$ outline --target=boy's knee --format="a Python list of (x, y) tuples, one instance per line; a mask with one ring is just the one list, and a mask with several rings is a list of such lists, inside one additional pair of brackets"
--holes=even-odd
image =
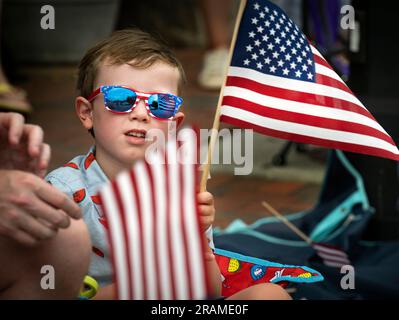
[(266, 300), (264, 299), (273, 300), (292, 300), (291, 296), (286, 292), (286, 290), (279, 285), (270, 283), (263, 283), (265, 284), (260, 284), (253, 287), (257, 289), (254, 289), (252, 294), (253, 296), (252, 300)]
[(260, 291), (260, 293), (263, 297), (259, 299), (265, 299), (280, 300), (292, 300), (291, 296), (285, 290), (285, 289), (277, 284), (269, 283), (264, 283)]

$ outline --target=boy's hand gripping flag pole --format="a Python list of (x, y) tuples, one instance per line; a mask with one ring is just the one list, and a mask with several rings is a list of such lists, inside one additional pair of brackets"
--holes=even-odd
[(226, 64), (225, 79), (220, 92), (215, 115), (212, 129), (211, 134), (211, 138), (208, 147), (207, 157), (206, 162), (203, 166), (203, 173), (201, 178), (200, 187), (200, 192), (206, 191), (206, 186), (207, 182), (210, 172), (210, 166), (212, 158), (213, 152), (217, 137), (220, 124), (220, 119), (221, 107), (224, 94), (224, 90), (226, 85), (228, 69), (230, 66), (236, 41), (241, 18), (243, 14), (246, 4), (247, 0), (241, 0), (239, 9), (237, 15), (234, 30), (230, 47), (228, 59), (228, 63)]
[[(353, 93), (324, 58), (289, 17), (276, 5), (266, 0), (248, 0), (241, 2), (240, 12), (237, 18), (233, 40), (230, 52), (231, 57), (226, 79), (220, 94), (213, 128), (218, 129), (220, 121), (243, 128), (247, 128), (266, 135), (297, 142), (317, 145), (329, 148), (377, 156), (399, 161), (399, 151), (394, 141)], [(205, 187), (209, 172), (209, 165), (212, 154), (208, 151), (208, 160), (204, 168), (201, 187)], [(213, 148), (217, 135), (217, 130), (211, 136), (209, 151)]]

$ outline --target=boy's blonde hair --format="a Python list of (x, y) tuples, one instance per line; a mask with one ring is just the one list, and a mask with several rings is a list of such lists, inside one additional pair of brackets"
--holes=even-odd
[(178, 90), (180, 95), (182, 85), (186, 80), (184, 71), (182, 66), (171, 50), (164, 43), (145, 32), (138, 29), (126, 29), (114, 32), (110, 37), (105, 39), (89, 49), (79, 64), (77, 88), (80, 95), (86, 98), (95, 90), (94, 84), (98, 71), (99, 67), (105, 60), (112, 65), (121, 65), (126, 63), (138, 68), (147, 68), (159, 61), (164, 62), (178, 69), (180, 74), (180, 78)]

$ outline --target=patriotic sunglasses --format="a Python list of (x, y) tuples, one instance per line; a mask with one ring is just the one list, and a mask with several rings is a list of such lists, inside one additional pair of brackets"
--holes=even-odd
[(169, 93), (147, 93), (139, 92), (131, 88), (123, 86), (100, 86), (88, 97), (88, 101), (91, 102), (102, 92), (104, 96), (104, 104), (107, 110), (113, 113), (119, 114), (130, 113), (137, 105), (140, 100), (144, 100), (149, 115), (157, 119), (163, 120), (172, 119), (178, 111), (181, 105), (183, 100), (182, 98)]

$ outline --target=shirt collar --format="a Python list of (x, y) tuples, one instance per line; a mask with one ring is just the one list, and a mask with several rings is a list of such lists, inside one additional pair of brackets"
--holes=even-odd
[[(96, 150), (95, 145), (93, 145), (90, 149), (88, 153), (86, 155), (84, 159), (84, 164), (82, 170), (84, 171), (84, 175), (87, 182), (89, 186), (94, 187), (96, 187), (105, 183), (109, 182), (109, 180), (95, 158)], [(88, 164), (86, 169), (86, 163)]]

